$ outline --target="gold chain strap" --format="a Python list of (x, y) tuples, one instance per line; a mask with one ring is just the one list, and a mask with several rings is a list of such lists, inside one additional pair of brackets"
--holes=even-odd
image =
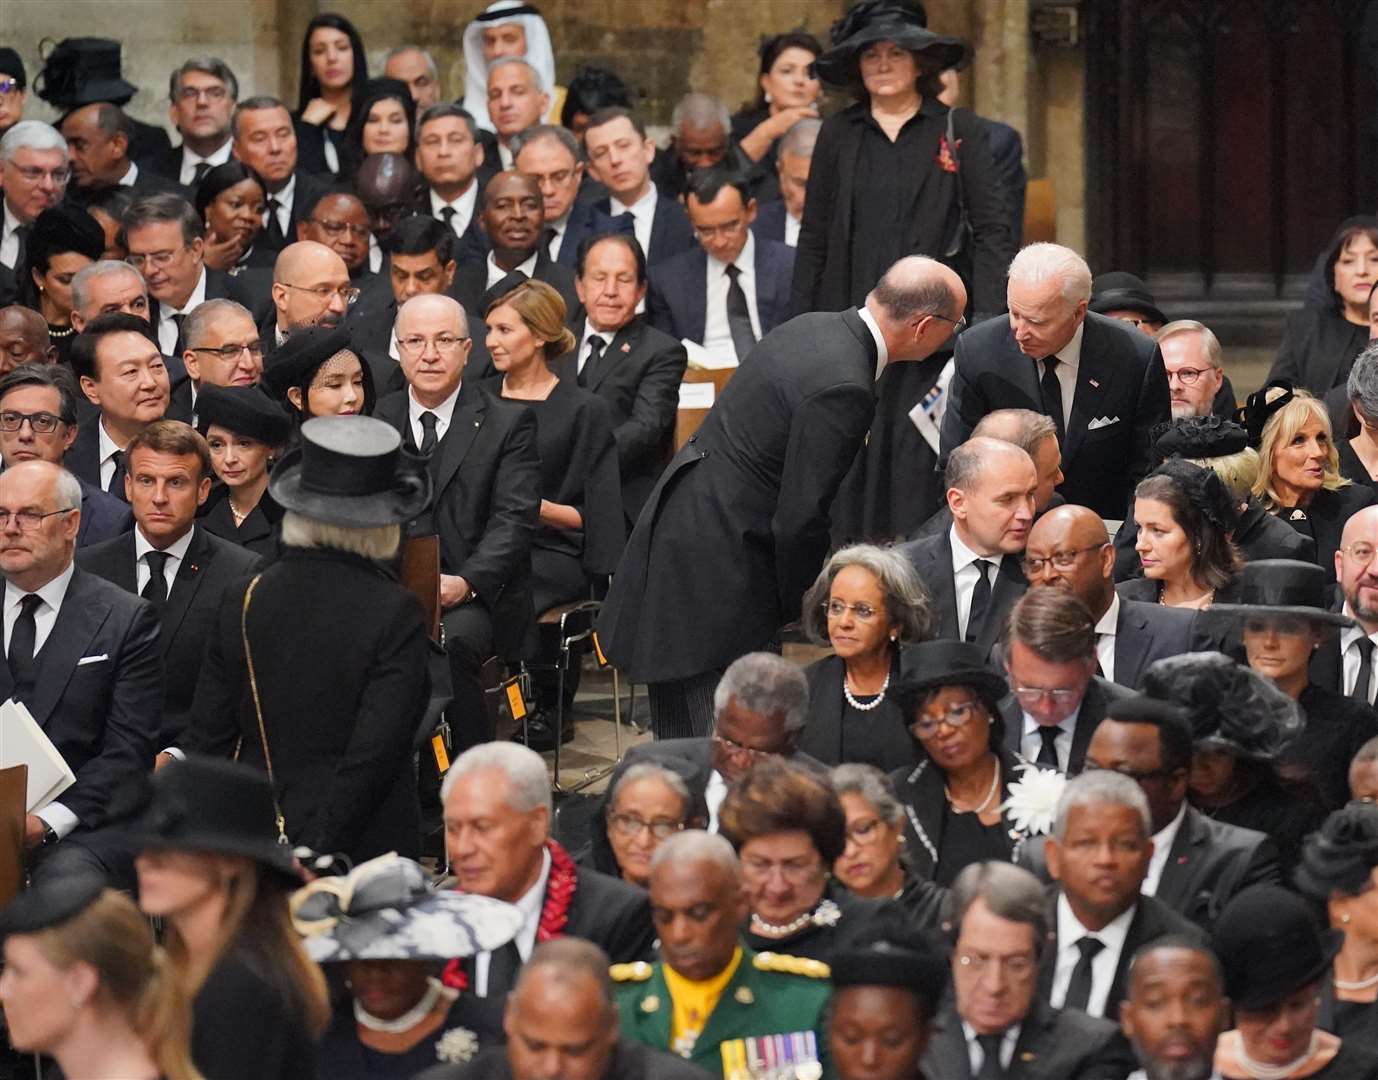
[(247, 631), (247, 617), (253, 592), (262, 576), (261, 572), (251, 580), (245, 592), (241, 614), (241, 634), (252, 695), (268, 777), (272, 791), (273, 803), (279, 843), (285, 846), (291, 846), (285, 830), (285, 818), (278, 799), (261, 704)]

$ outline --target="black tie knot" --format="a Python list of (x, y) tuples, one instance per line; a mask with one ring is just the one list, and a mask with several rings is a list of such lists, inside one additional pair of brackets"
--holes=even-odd
[(160, 606), (167, 600), (167, 588), (165, 574), (165, 569), (170, 556), (166, 551), (149, 550), (143, 557), (149, 570), (149, 579), (141, 593), (143, 597)]
[(1105, 943), (1098, 938), (1088, 935), (1077, 941), (1076, 946), (1084, 959), (1088, 962), (1092, 961), (1105, 947)]
[(1038, 733), (1041, 741), (1041, 745), (1036, 757), (1036, 764), (1056, 769), (1060, 768), (1056, 745), (1056, 740), (1061, 732), (1060, 726), (1054, 725), (1052, 726), (1039, 726)]
[(445, 224), (451, 224), (458, 211), (453, 207), (446, 205), (440, 209), (441, 218)]
[(21, 615), (33, 617), (36, 613), (37, 609), (43, 602), (43, 598), (38, 593), (31, 593), (23, 596), (20, 601), (21, 611)]
[(735, 263), (731, 263), (726, 266), (724, 271), (731, 281), (735, 283), (739, 279), (741, 272), (740, 268), (735, 265)]
[(430, 455), (434, 450), (437, 443), (437, 431), (438, 415), (428, 410), (421, 413), (419, 420), (422, 428), (423, 434), (420, 450), (423, 455)]
[(204, 160), (194, 164), (193, 184), (199, 184), (211, 167), (210, 163)]
[(1001, 1055), (1004, 1039), (1004, 1032), (989, 1034), (977, 1034), (976, 1041), (982, 1052), (982, 1063), (976, 1080), (1001, 1080), (1005, 1075)]

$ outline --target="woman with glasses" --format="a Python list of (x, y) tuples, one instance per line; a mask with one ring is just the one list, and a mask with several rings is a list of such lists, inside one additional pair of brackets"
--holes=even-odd
[(806, 668), (810, 692), (810, 716), (798, 748), (827, 766), (858, 761), (888, 772), (912, 766), (916, 760), (914, 746), (905, 733), (890, 688), (897, 675), (902, 645), (925, 639), (930, 625), (930, 602), (920, 578), (910, 562), (893, 549), (854, 544), (831, 555), (803, 602), (803, 624), (812, 641), (832, 645), (833, 653)]
[(1010, 860), (1012, 824), (1001, 814), (1018, 759), (1006, 748), (1000, 702), (1010, 692), (1006, 681), (987, 667), (981, 648), (971, 643), (940, 640), (905, 649), (895, 696), (908, 729), (923, 755), (915, 768), (897, 771), (890, 778), (905, 811), (907, 856), (917, 877), (949, 887), (961, 870), (974, 861)]
[(278, 253), (263, 247), (255, 248), (255, 241), (263, 229), (266, 188), (261, 178), (241, 162), (232, 160), (208, 170), (196, 186), (194, 207), (207, 226), (203, 256), (205, 265), (211, 269), (236, 274), (249, 267), (271, 269)]
[(286, 406), (297, 431), (307, 419), (320, 416), (370, 414), (374, 403), (374, 392), (370, 369), (353, 350), (350, 331), (340, 324), (334, 327), (310, 326), (294, 332), (275, 353), (263, 376), (263, 384), (275, 398)]
[(590, 824), (591, 846), (581, 861), (595, 869), (644, 888), (648, 886), (651, 859), (659, 845), (672, 834), (687, 828), (702, 829), (707, 821), (707, 810), (703, 795), (707, 778), (690, 762), (673, 758), (660, 762), (643, 762), (632, 765), (614, 777), (599, 812)]
[(42, 211), (33, 222), (26, 240), (23, 255), (15, 269), (19, 303), (41, 314), (48, 326), (49, 336), (58, 353), (58, 362), (70, 365), (70, 351), (75, 332), (71, 324), (72, 301), (72, 280), (78, 272), (102, 257), (105, 249), (105, 237), (101, 226), (83, 209), (63, 204)]
[(291, 435), (291, 421), (282, 408), (255, 387), (223, 387), (203, 384), (197, 399), (197, 427), (209, 445), (213, 468), (219, 481), (199, 512), (202, 525), (210, 532), (270, 559), (277, 554), (282, 510), (268, 494), (268, 477), (272, 465)]

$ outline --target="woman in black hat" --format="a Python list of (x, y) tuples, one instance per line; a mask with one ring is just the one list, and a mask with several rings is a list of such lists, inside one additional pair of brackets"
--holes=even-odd
[(192, 1057), (206, 1080), (233, 1080), (250, 1075), (263, 1080), (290, 1080), (315, 1074), (315, 1038), (324, 1027), (328, 1010), (324, 979), (301, 946), (291, 924), (287, 899), (301, 880), (291, 849), (275, 839), (273, 823), (275, 796), (262, 772), (234, 762), (192, 758), (169, 763), (155, 775), (152, 800), (138, 838), (142, 850), (136, 859), (140, 906), (147, 915), (165, 920), (165, 939), (180, 990), (193, 1002)]
[(1144, 282), (1134, 274), (1121, 271), (1111, 271), (1096, 276), (1093, 280), (1091, 297), (1087, 309), (1127, 323), (1152, 339), (1168, 320)]
[(269, 470), (291, 435), (291, 421), (281, 407), (255, 387), (222, 387), (203, 384), (197, 398), (197, 429), (207, 438), (213, 466), (219, 481), (199, 512), (206, 530), (271, 559), (278, 553), (278, 532), (283, 512), (268, 493)]
[(407, 84), (392, 78), (369, 79), (358, 108), (353, 113), (343, 136), (341, 173), (352, 175), (367, 156), (380, 153), (395, 153), (412, 160), (415, 105)]
[(1012, 826), (1002, 812), (1019, 761), (1005, 746), (1005, 730), (999, 703), (1010, 692), (1004, 679), (989, 669), (978, 646), (964, 642), (937, 640), (910, 647), (902, 653), (900, 679), (893, 692), (907, 728), (923, 756), (916, 768), (897, 771), (890, 777), (907, 812), (907, 855), (917, 876), (948, 886), (970, 862), (1010, 859)]
[(370, 369), (353, 350), (349, 330), (341, 325), (335, 327), (315, 326), (295, 331), (272, 356), (264, 371), (263, 384), (288, 410), (296, 429), (311, 417), (370, 414), (376, 399)]
[(123, 1080), (202, 1080), (189, 1052), (190, 1009), (147, 922), (131, 901), (96, 878), (73, 878), (24, 891), (0, 916), (0, 939), (5, 940), (0, 989), (8, 1043), (13, 1049), (56, 1059), (58, 1071), (43, 1073), (50, 1077), (119, 1077)]
[(293, 117), (297, 135), (299, 168), (318, 175), (338, 173), (342, 165), (343, 133), (361, 102), (368, 76), (366, 53), (359, 32), (347, 18), (334, 12), (315, 15), (308, 24), (302, 40), (298, 107)]
[(1216, 925), (1213, 945), (1223, 972), (1226, 994), (1234, 1008), (1236, 1028), (1221, 1034), (1215, 1060), (1216, 1070), (1227, 1080), (1375, 1080), (1378, 1076), (1378, 1053), (1317, 1028), (1320, 989), (1341, 946), (1342, 935), (1335, 931), (1320, 931), (1306, 901), (1280, 886), (1256, 885), (1242, 891), (1225, 906)]
[(63, 204), (41, 211), (28, 234), (23, 258), (15, 269), (19, 292), (18, 302), (40, 313), (48, 324), (49, 335), (58, 352), (58, 362), (67, 363), (75, 331), (70, 320), (73, 305), (71, 283), (76, 273), (103, 257), (106, 239), (102, 228), (85, 210)]
[(266, 202), (266, 185), (257, 173), (239, 161), (232, 160), (207, 171), (195, 189), (194, 206), (206, 225), (204, 260), (209, 268), (234, 274), (248, 267), (272, 268), (277, 252), (254, 244), (262, 230)]
[(795, 313), (857, 306), (898, 258), (915, 253), (943, 259), (964, 274), (976, 313), (1003, 311), (1005, 304), (1005, 272), (1016, 251), (1005, 200), (997, 183), (982, 123), (965, 110), (950, 110), (939, 101), (941, 71), (961, 64), (969, 53), (963, 42), (927, 31), (924, 16), (902, 0), (862, 0), (832, 27), (832, 47), (817, 60), (816, 70), (822, 82), (849, 90), (857, 102), (824, 122), (815, 146), (797, 251), (791, 305)]
[(1321, 829), (1308, 838), (1296, 879), (1299, 888), (1317, 902), (1325, 904), (1331, 928), (1344, 934), (1344, 943), (1333, 962), (1331, 978), (1323, 988), (1318, 1026), (1347, 1040), (1378, 1051), (1378, 805), (1354, 802), (1329, 815)]

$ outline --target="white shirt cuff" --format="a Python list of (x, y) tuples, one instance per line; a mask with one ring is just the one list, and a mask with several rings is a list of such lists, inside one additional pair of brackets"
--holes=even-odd
[(160, 753), (164, 753), (168, 754), (178, 761), (185, 761), (185, 753), (177, 747), (168, 747), (163, 749)]
[(79, 823), (78, 817), (66, 806), (58, 802), (54, 802), (37, 812), (36, 816), (42, 820), (62, 839), (77, 827)]

